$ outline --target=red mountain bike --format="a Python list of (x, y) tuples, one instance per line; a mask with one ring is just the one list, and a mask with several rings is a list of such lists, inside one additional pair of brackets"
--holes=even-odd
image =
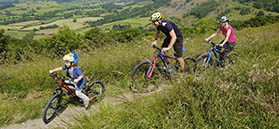
[[(53, 120), (55, 118), (62, 106), (62, 97), (66, 95), (71, 95), (78, 98), (79, 99), (75, 93), (75, 87), (76, 87), (75, 83), (70, 80), (66, 80), (65, 77), (63, 77), (59, 78), (56, 73), (52, 73), (53, 78), (57, 80), (59, 83), (57, 88), (55, 89), (54, 94), (48, 102), (45, 107), (43, 113), (42, 118), (45, 124), (47, 124)], [(85, 86), (84, 86), (82, 91), (89, 97), (90, 101), (91, 104), (95, 102), (99, 101), (104, 97), (105, 87), (102, 81), (96, 80), (89, 84), (88, 82)], [(68, 91), (65, 93), (63, 93), (63, 91)]]
[[(144, 61), (138, 64), (134, 69), (131, 76), (132, 80), (132, 84), (130, 87), (131, 90), (137, 92), (150, 92), (155, 90), (159, 86), (164, 75), (169, 78), (173, 76), (179, 75), (179, 64), (175, 57), (166, 55), (161, 53), (161, 49), (156, 46), (152, 47), (158, 50), (158, 54), (151, 60)], [(184, 66), (186, 70), (189, 74), (189, 72), (195, 73), (195, 67), (194, 67), (196, 62), (194, 58), (192, 57), (185, 57), (184, 60)], [(167, 63), (166, 58), (170, 61), (174, 61), (176, 62), (172, 65), (171, 66), (172, 62)], [(183, 49), (184, 52), (187, 49)], [(158, 61), (161, 60), (161, 62)]]

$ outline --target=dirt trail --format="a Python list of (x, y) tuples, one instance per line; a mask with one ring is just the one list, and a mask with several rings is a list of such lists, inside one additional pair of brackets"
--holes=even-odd
[(1, 127), (1, 129), (48, 129), (58, 127), (62, 127), (67, 128), (67, 125), (64, 123), (71, 123), (73, 124), (75, 116), (83, 114), (91, 115), (99, 111), (99, 106), (104, 105), (115, 105), (134, 100), (134, 99), (143, 97), (148, 96), (152, 94), (160, 91), (167, 86), (161, 86), (161, 88), (156, 90), (156, 91), (148, 93), (136, 93), (129, 91), (121, 95), (116, 96), (112, 97), (105, 97), (101, 102), (96, 104), (97, 105), (91, 105), (90, 109), (86, 110), (85, 109), (84, 107), (78, 106), (70, 106), (65, 109), (60, 115), (56, 116), (56, 118), (48, 124), (44, 124), (44, 123), (41, 118), (36, 119), (32, 120), (25, 121), (24, 123), (16, 124), (9, 125), (4, 127)]

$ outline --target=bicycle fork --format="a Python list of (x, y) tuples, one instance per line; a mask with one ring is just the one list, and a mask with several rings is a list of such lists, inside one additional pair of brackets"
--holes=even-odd
[(159, 58), (158, 57), (154, 57), (152, 61), (152, 63), (148, 70), (147, 75), (148, 78), (150, 79), (154, 70), (154, 69), (156, 66), (156, 62), (157, 62)]

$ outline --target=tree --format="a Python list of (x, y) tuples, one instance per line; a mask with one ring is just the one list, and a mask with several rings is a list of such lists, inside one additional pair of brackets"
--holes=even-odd
[(264, 16), (265, 15), (263, 11), (262, 10), (258, 12), (257, 15), (258, 16)]
[(76, 17), (75, 19), (74, 17), (73, 22), (76, 23), (77, 21)]

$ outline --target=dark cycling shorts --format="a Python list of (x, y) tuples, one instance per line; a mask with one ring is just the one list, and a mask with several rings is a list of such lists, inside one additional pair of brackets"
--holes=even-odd
[[(236, 43), (234, 42), (227, 42), (225, 43), (223, 48), (225, 49), (222, 51), (224, 55), (228, 54), (230, 52), (234, 49)], [(218, 49), (221, 49), (219, 46)], [(221, 43), (224, 41), (220, 42)]]
[[(174, 56), (178, 58), (182, 57), (182, 53), (183, 43), (183, 38), (177, 38), (176, 41), (173, 46), (174, 52), (175, 50)], [(169, 44), (171, 40), (170, 38), (165, 38), (163, 43), (161, 47), (164, 48), (168, 47)]]

